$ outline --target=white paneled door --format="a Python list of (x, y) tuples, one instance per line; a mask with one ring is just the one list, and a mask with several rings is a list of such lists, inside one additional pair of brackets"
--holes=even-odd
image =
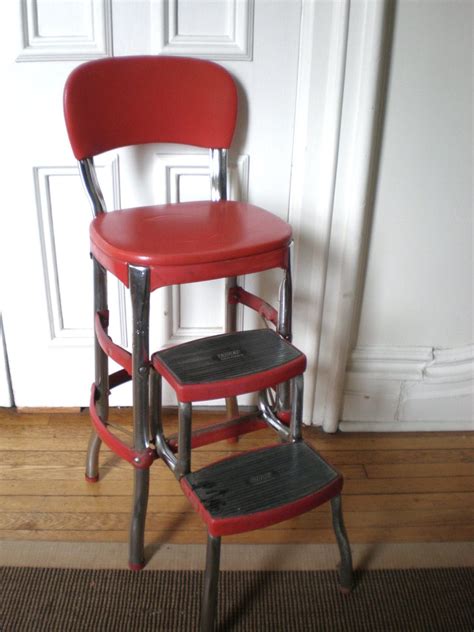
[[(230, 160), (232, 196), (260, 205), (287, 219), (290, 188), (301, 14), (300, 0), (11, 0), (0, 3), (2, 102), (1, 131), (2, 145), (2, 172), (1, 253), (3, 326), (16, 405), (24, 407), (86, 406), (93, 373), (91, 270), (88, 246), (88, 225), (91, 215), (66, 135), (62, 110), (62, 94), (65, 81), (72, 68), (86, 60), (109, 55), (162, 54), (199, 56), (216, 60), (230, 70), (238, 83), (240, 108), (238, 128)], [(148, 146), (107, 154), (98, 159), (99, 175), (109, 207), (206, 198), (209, 194), (206, 154), (196, 149), (167, 146)], [(190, 285), (158, 292), (153, 301), (152, 341), (154, 347), (223, 331), (222, 282), (211, 282), (204, 287)], [(123, 344), (128, 345), (126, 294), (116, 281), (109, 282), (111, 311), (115, 314), (112, 335)], [(270, 274), (266, 278), (264, 292), (270, 301), (276, 297), (278, 277)], [(129, 404), (129, 392), (114, 398), (116, 404)], [(249, 289), (258, 280), (250, 278), (246, 282)]]

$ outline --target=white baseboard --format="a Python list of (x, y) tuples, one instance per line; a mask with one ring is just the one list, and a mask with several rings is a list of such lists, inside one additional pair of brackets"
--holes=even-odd
[(474, 430), (474, 344), (451, 349), (441, 349), (426, 347), (358, 347), (353, 351), (346, 375), (344, 402), (340, 428), (344, 430), (385, 430), (389, 431), (422, 430)]

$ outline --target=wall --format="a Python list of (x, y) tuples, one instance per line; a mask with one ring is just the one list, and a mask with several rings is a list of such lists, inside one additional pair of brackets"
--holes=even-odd
[(392, 48), (379, 167), (360, 317), (355, 330), (353, 350), (346, 376), (342, 429), (447, 429), (472, 427), (473, 360), (472, 257), (472, 39), (473, 7), (469, 1), (415, 2), (403, 0), (396, 4)]

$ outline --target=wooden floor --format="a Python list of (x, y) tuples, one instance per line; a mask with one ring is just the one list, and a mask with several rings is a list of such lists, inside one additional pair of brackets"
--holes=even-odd
[[(474, 535), (474, 502), (473, 435), (465, 432), (435, 433), (359, 433), (328, 435), (312, 428), (305, 430), (305, 436), (345, 477), (343, 502), (346, 526), (351, 542), (439, 542), (472, 540)], [(85, 483), (83, 465), (90, 428), (88, 412), (61, 411), (36, 414), (0, 409), (0, 540), (92, 541), (126, 541), (131, 503), (132, 469), (127, 463), (121, 462), (104, 446), (101, 456), (101, 481), (95, 484)], [(201, 543), (205, 541), (205, 531), (200, 520), (183, 497), (178, 485), (163, 463), (156, 461), (151, 470), (151, 491), (147, 524), (147, 543)], [(277, 543), (334, 543), (329, 508), (325, 506), (298, 518), (260, 531), (227, 538), (226, 542)], [(241, 438), (238, 444), (219, 443), (193, 452), (193, 463), (195, 467), (234, 451), (271, 443), (275, 436), (265, 430)], [(128, 427), (129, 410), (114, 411), (114, 418)], [(202, 425), (209, 417), (200, 412), (195, 419), (196, 425)], [(167, 418), (168, 428), (177, 426), (172, 413)]]

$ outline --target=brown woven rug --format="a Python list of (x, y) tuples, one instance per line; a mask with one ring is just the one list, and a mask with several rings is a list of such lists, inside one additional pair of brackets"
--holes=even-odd
[[(298, 571), (280, 572), (224, 571), (220, 577), (218, 627), (220, 631), (278, 632), (341, 631), (379, 632), (392, 631), (473, 631), (473, 570), (468, 568), (428, 569), (364, 571), (358, 574), (356, 587), (351, 595), (343, 596), (337, 591), (335, 573), (331, 571)], [(116, 570), (87, 570), (2, 567), (0, 571), (0, 632), (151, 631), (192, 631), (198, 629), (200, 596), (202, 573), (195, 571), (146, 571), (139, 573)]]

